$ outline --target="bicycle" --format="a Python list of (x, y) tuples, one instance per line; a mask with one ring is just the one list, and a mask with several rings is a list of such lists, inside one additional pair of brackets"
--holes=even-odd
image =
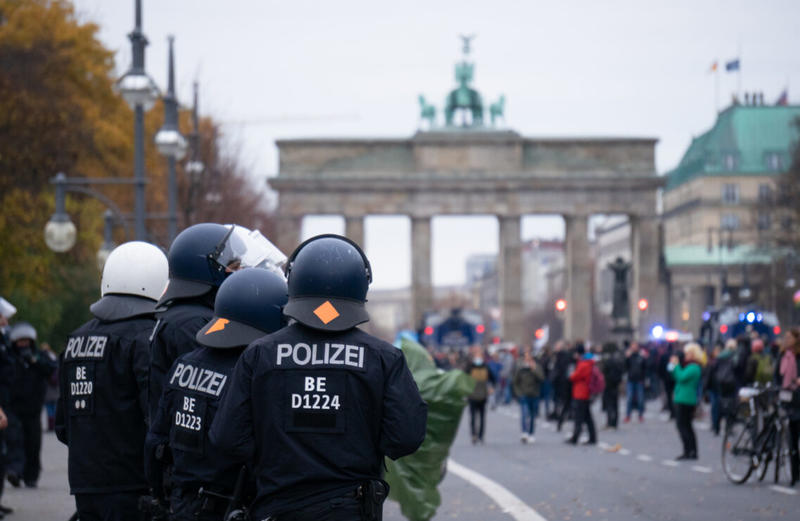
[(788, 432), (786, 416), (778, 400), (778, 390), (769, 386), (765, 388), (742, 388), (739, 393), (740, 405), (733, 421), (726, 428), (722, 446), (722, 463), (723, 471), (728, 479), (735, 484), (744, 484), (756, 469), (757, 473), (760, 482), (766, 477), (770, 464), (774, 464), (774, 480), (776, 484), (783, 478), (790, 479), (789, 468), (789, 455)]

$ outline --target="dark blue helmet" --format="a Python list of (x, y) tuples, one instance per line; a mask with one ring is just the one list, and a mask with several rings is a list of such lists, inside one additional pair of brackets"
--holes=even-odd
[(284, 310), (286, 315), (305, 325), (316, 329), (332, 331), (344, 331), (369, 320), (365, 305), (368, 287), (372, 280), (371, 269), (368, 259), (357, 244), (343, 236), (328, 234), (314, 237), (300, 244), (287, 261), (286, 270), (288, 281), (289, 300)]
[(166, 290), (158, 304), (162, 304), (177, 298), (185, 298), (203, 295), (212, 289), (220, 286), (230, 273), (236, 270), (246, 250), (245, 244), (233, 231), (234, 225), (225, 226), (213, 223), (200, 223), (192, 226), (182, 231), (175, 239), (169, 249), (168, 255), (169, 271), (169, 282)]
[(283, 277), (266, 269), (256, 268), (247, 268), (232, 274), (220, 287), (216, 296), (214, 318), (196, 334), (196, 340), (203, 345), (216, 348), (231, 348), (244, 346), (261, 337), (282, 328), (285, 324), (282, 310), (287, 301), (287, 285)]

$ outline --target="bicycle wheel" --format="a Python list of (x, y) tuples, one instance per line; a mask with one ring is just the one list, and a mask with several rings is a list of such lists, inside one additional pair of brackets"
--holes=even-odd
[(723, 471), (730, 482), (737, 484), (741, 484), (747, 481), (753, 470), (754, 441), (753, 432), (755, 426), (752, 421), (733, 421), (726, 429), (723, 439), (722, 448), (722, 463)]
[(784, 425), (779, 432), (775, 454), (775, 464), (774, 481), (776, 484), (783, 481), (791, 484), (790, 450), (789, 436), (788, 429)]

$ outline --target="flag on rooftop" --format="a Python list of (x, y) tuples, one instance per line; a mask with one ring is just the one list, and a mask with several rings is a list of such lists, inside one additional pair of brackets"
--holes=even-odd
[(717, 72), (718, 68), (718, 61), (715, 60), (711, 65), (709, 72)]
[(728, 73), (729, 72), (736, 71), (740, 70), (740, 62), (739, 58), (737, 58), (731, 61), (727, 62), (726, 61), (725, 68)]
[(777, 106), (787, 106), (788, 104), (788, 90), (789, 89), (785, 88), (777, 100), (775, 104)]

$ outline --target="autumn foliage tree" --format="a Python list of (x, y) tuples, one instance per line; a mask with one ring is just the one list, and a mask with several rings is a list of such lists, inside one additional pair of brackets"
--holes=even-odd
[[(53, 188), (49, 180), (59, 171), (73, 177), (133, 177), (133, 113), (113, 88), (115, 80), (114, 56), (98, 39), (98, 26), (78, 20), (70, 2), (63, 0), (0, 0), (0, 231), (0, 294), (18, 306), (17, 319), (31, 322), (39, 330), (40, 338), (59, 348), (70, 331), (89, 318), (88, 305), (99, 297), (99, 273), (95, 256), (101, 242), (103, 205), (90, 197), (69, 193), (66, 209), (78, 230), (77, 244), (68, 253), (54, 253), (44, 245), (43, 229), (54, 210)], [(218, 126), (209, 118), (201, 119), (201, 159), (206, 166), (204, 174), (192, 184), (179, 165), (180, 205), (192, 204), (191, 212), (181, 211), (181, 228), (199, 221), (235, 222), (252, 228), (268, 226), (269, 214), (264, 210), (263, 191), (253, 187), (246, 170), (220, 146)], [(163, 122), (163, 106), (159, 104), (146, 114), (147, 211), (156, 215), (166, 213), (166, 161), (159, 155), (151, 140)], [(132, 186), (98, 188), (130, 217), (133, 204)], [(148, 221), (149, 239), (168, 248), (165, 220)], [(189, 112), (181, 111), (181, 123), (184, 134), (188, 130)], [(120, 228), (114, 233), (117, 243), (129, 239)]]

